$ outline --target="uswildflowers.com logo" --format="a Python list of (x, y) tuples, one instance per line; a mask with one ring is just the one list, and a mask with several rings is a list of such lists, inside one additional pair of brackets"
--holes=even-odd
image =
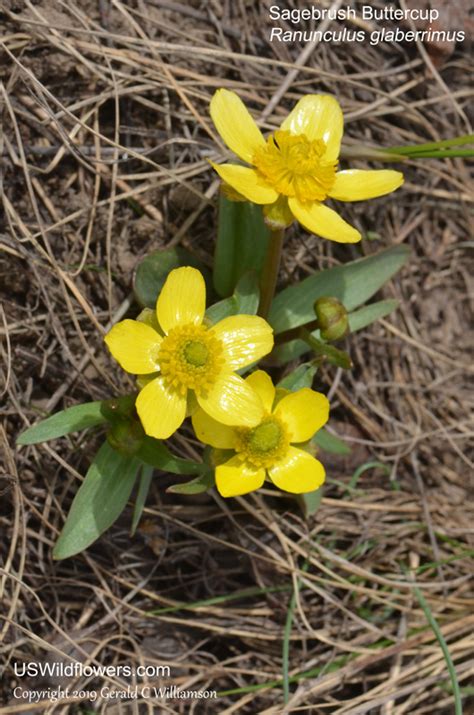
[(167, 678), (171, 677), (171, 671), (169, 665), (145, 665), (134, 668), (128, 665), (110, 665), (106, 666), (98, 665), (87, 665), (77, 662), (72, 663), (54, 662), (41, 662), (31, 661), (21, 663), (15, 662), (13, 667), (15, 675), (20, 678), (27, 677), (48, 676), (52, 678), (73, 677), (133, 677), (144, 678), (161, 677)]

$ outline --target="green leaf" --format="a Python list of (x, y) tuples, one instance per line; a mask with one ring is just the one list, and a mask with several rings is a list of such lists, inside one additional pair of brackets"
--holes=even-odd
[(255, 315), (258, 309), (260, 296), (259, 283), (258, 274), (254, 271), (249, 271), (240, 278), (236, 286), (234, 293), (234, 298), (236, 302), (237, 312), (239, 314)]
[(290, 286), (278, 294), (274, 300), (270, 311), (269, 320), (276, 334), (297, 327), (314, 320), (313, 304), (316, 299), (323, 296), (332, 296), (338, 298), (349, 312), (353, 310), (369, 299), (401, 268), (408, 258), (410, 252), (408, 246), (398, 245), (384, 250), (371, 256), (323, 271), (309, 277), (298, 284)]
[(371, 469), (380, 469), (384, 472), (386, 476), (390, 476), (391, 472), (390, 467), (386, 464), (379, 461), (370, 461), (361, 465), (356, 469), (351, 478), (348, 484), (348, 489), (355, 489), (357, 485), (359, 478), (367, 471)]
[(321, 449), (326, 452), (344, 456), (351, 454), (351, 448), (341, 439), (335, 435), (329, 432), (324, 428), (323, 428), (317, 432), (312, 439), (312, 442), (316, 444)]
[(213, 472), (209, 471), (185, 483), (178, 484), (168, 487), (166, 491), (177, 494), (192, 495), (207, 492), (214, 484), (214, 477)]
[(78, 431), (105, 423), (107, 418), (101, 412), (102, 405), (102, 401), (98, 401), (78, 405), (68, 408), (53, 415), (27, 429), (17, 438), (17, 445), (27, 445), (39, 443), (47, 441), (61, 437), (72, 432)]
[(351, 332), (355, 332), (364, 328), (382, 318), (386, 316), (398, 307), (400, 301), (396, 300), (382, 300), (363, 307), (349, 314), (349, 324)]
[(303, 494), (297, 495), (297, 500), (301, 507), (306, 518), (316, 513), (320, 506), (323, 494), (323, 487), (321, 487), (314, 491)]
[(206, 312), (206, 317), (212, 325), (216, 324), (223, 319), (232, 315), (243, 314), (248, 314), (253, 315), (257, 313), (259, 301), (259, 292), (258, 277), (255, 271), (249, 271), (239, 281), (236, 287), (233, 295), (218, 302), (208, 308)]
[[(397, 300), (384, 300), (370, 304), (350, 313), (348, 317), (350, 329), (352, 333), (359, 331), (393, 311), (399, 304)], [(272, 359), (279, 365), (285, 364), (298, 358), (309, 351), (309, 347), (303, 340), (297, 339), (281, 345), (277, 346), (272, 353)], [(319, 329), (311, 333), (312, 337), (319, 339), (320, 335)]]
[(133, 457), (121, 457), (106, 441), (99, 450), (90, 466), (86, 476), (73, 501), (67, 518), (53, 552), (53, 557), (58, 560), (68, 558), (82, 551), (92, 544), (106, 530), (114, 523), (126, 505), (133, 487), (139, 466), (138, 460)]
[(221, 194), (219, 202), (218, 234), (216, 244), (213, 277), (215, 291), (222, 297), (230, 296), (241, 277), (250, 270), (254, 270), (259, 274), (261, 270), (268, 245), (269, 231), (264, 222), (261, 207), (245, 201), (231, 201)]
[(292, 391), (296, 391), (306, 387), (310, 388), (312, 385), (314, 377), (317, 371), (317, 366), (310, 362), (308, 362), (298, 366), (298, 367), (287, 375), (278, 383), (278, 387), (287, 389)]
[(233, 295), (216, 303), (209, 307), (206, 311), (206, 319), (213, 325), (219, 322), (225, 318), (238, 313), (237, 301)]
[(141, 471), (138, 490), (135, 502), (132, 520), (131, 533), (132, 537), (135, 533), (139, 522), (141, 518), (148, 494), (153, 475), (154, 468), (148, 465), (143, 465)]
[(200, 474), (208, 468), (202, 463), (184, 459), (174, 456), (162, 442), (156, 439), (146, 436), (142, 445), (135, 456), (143, 462), (160, 470), (176, 474)]
[(136, 298), (139, 304), (143, 307), (155, 308), (158, 296), (170, 271), (176, 268), (184, 265), (194, 267), (200, 270), (206, 278), (208, 278), (201, 262), (188, 251), (180, 247), (176, 247), (167, 249), (156, 251), (148, 255), (140, 262), (135, 271), (133, 282), (133, 287)]

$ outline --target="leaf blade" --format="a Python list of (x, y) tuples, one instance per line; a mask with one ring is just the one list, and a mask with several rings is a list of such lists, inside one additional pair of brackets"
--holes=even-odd
[(203, 493), (209, 490), (214, 485), (214, 478), (211, 469), (203, 474), (187, 482), (173, 485), (167, 488), (166, 492), (177, 494), (193, 495)]
[(347, 456), (351, 454), (351, 449), (349, 445), (344, 442), (341, 438), (325, 429), (324, 427), (313, 436), (312, 440), (320, 449), (329, 453), (335, 454), (343, 456)]
[(133, 457), (122, 457), (108, 443), (104, 442), (91, 464), (84, 480), (75, 496), (65, 523), (53, 551), (53, 559), (58, 560), (68, 558), (86, 549), (104, 533), (116, 520), (125, 507), (130, 496), (139, 466), (139, 461)]
[(272, 303), (269, 320), (276, 334), (302, 325), (314, 319), (313, 303), (317, 298), (328, 295), (338, 298), (349, 312), (357, 308), (372, 297), (403, 265), (408, 258), (410, 251), (407, 246), (401, 245), (389, 248), (367, 257), (339, 266), (322, 271), (305, 279), (299, 284), (290, 286), (278, 294)]
[(231, 201), (221, 194), (219, 201), (218, 233), (216, 243), (213, 274), (214, 288), (220, 297), (226, 297), (231, 295), (240, 278), (250, 270), (255, 270), (259, 273), (263, 264), (268, 244), (269, 231), (264, 222), (261, 207), (257, 206), (246, 201)]
[(130, 533), (133, 537), (135, 533), (141, 518), (148, 494), (153, 475), (154, 468), (149, 465), (144, 464), (141, 469), (141, 472), (139, 480), (139, 485), (135, 502)]
[(146, 436), (140, 448), (134, 455), (144, 463), (157, 469), (174, 474), (200, 474), (207, 469), (206, 465), (202, 463), (189, 460), (174, 456), (162, 442), (153, 438)]
[(364, 328), (382, 318), (385, 317), (398, 307), (400, 301), (393, 299), (389, 299), (380, 301), (364, 306), (349, 314), (349, 326), (351, 332), (356, 332)]
[(70, 407), (55, 414), (30, 427), (20, 434), (16, 441), (18, 445), (28, 445), (40, 443), (61, 437), (72, 432), (77, 431), (102, 424), (107, 421), (101, 411), (102, 401), (96, 401)]

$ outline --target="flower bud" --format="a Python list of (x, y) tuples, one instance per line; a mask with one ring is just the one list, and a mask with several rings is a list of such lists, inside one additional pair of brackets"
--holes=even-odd
[(112, 424), (107, 435), (107, 439), (110, 445), (120, 454), (127, 457), (132, 456), (139, 450), (143, 442), (145, 435), (142, 425), (138, 420), (118, 420)]
[(349, 332), (349, 327), (347, 311), (339, 300), (333, 297), (322, 297), (314, 302), (314, 310), (318, 321), (321, 337), (328, 342), (336, 341), (344, 337)]
[(129, 395), (102, 401), (101, 407), (101, 411), (103, 415), (109, 422), (113, 422), (118, 419), (129, 419), (135, 415), (135, 408), (136, 394)]

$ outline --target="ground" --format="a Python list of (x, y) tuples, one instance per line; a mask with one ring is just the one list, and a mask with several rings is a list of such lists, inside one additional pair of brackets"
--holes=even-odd
[[(318, 372), (314, 387), (331, 395), (331, 428), (353, 448), (348, 458), (322, 453), (329, 481), (318, 512), (306, 521), (294, 501), (269, 489), (245, 498), (222, 500), (215, 491), (193, 498), (164, 491), (176, 478), (156, 473), (139, 530), (130, 538), (131, 505), (113, 528), (83, 555), (59, 563), (52, 560), (52, 547), (101, 435), (93, 430), (32, 448), (15, 448), (17, 434), (40, 417), (73, 404), (117, 395), (131, 384), (103, 348), (103, 334), (112, 321), (137, 314), (132, 292), (133, 269), (148, 251), (180, 244), (211, 267), (219, 184), (207, 161), (226, 156), (208, 116), (209, 99), (220, 85), (236, 90), (269, 131), (305, 92), (332, 93), (340, 100), (346, 117), (346, 145), (391, 146), (432, 141), (469, 133), (469, 40), (443, 48), (413, 43), (269, 43), (269, 3), (244, 0), (178, 3), (161, 0), (101, 1), (4, 0), (0, 5), (2, 44), (2, 205), (0, 272), (4, 427), (0, 430), (5, 472), (0, 473), (1, 581), (0, 651), (5, 664), (1, 686), (4, 712), (322, 713), (390, 715), (455, 712), (448, 662), (438, 640), (447, 642), (466, 710), (473, 706), (468, 680), (473, 664), (472, 523), (472, 392), (472, 263), (469, 218), (473, 203), (468, 163), (456, 158), (405, 162), (406, 185), (392, 197), (344, 207), (344, 216), (370, 237), (355, 247), (338, 247), (294, 227), (288, 233), (279, 285), (401, 242), (411, 247), (411, 259), (379, 296), (401, 301), (396, 313), (346, 340), (355, 368), (343, 373), (329, 366)], [(117, 687), (128, 679), (19, 677), (13, 663), (28, 661), (72, 662), (169, 666), (170, 674), (149, 680), (154, 685), (218, 691), (218, 701), (146, 700), (125, 705), (106, 697), (92, 702), (69, 695), (58, 706), (45, 703), (30, 710), (11, 694), (14, 689)], [(192, 441), (177, 436), (169, 445), (178, 454), (199, 454)], [(287, 706), (281, 684), (286, 662), (291, 679)], [(450, 19), (469, 29), (470, 17)]]

